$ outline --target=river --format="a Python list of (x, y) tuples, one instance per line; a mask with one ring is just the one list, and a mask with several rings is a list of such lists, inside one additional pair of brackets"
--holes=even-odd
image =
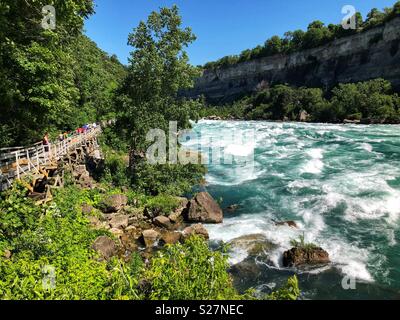
[[(188, 148), (209, 154), (213, 162), (208, 164), (207, 184), (206, 189), (214, 198), (221, 199), (223, 208), (233, 204), (240, 205), (235, 213), (225, 213), (224, 224), (207, 226), (212, 243), (227, 242), (243, 235), (262, 234), (277, 247), (269, 254), (269, 261), (253, 261), (259, 271), (257, 277), (243, 275), (241, 290), (252, 286), (261, 292), (266, 292), (281, 284), (293, 273), (298, 273), (303, 299), (400, 299), (400, 126), (380, 125), (351, 125), (284, 123), (257, 121), (211, 121), (203, 120), (194, 125), (192, 138), (182, 143)], [(282, 252), (291, 248), (290, 241), (303, 235), (307, 241), (319, 245), (329, 253), (332, 263), (327, 267), (305, 271), (283, 268), (282, 263)], [(230, 253), (230, 264), (236, 264), (246, 259), (246, 252), (238, 250)], [(294, 220), (300, 228), (277, 226), (272, 221)], [(354, 279), (356, 288), (343, 288), (343, 278)], [(228, 154), (234, 161), (222, 163)]]

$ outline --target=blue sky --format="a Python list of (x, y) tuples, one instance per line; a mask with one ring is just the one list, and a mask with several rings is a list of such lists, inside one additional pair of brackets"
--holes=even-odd
[(276, 34), (282, 36), (284, 32), (299, 29), (306, 29), (309, 23), (315, 20), (320, 20), (326, 23), (339, 23), (343, 17), (341, 10), (344, 5), (352, 5), (365, 16), (374, 7), (381, 8), (394, 5), (396, 0), (236, 0), (96, 0), (96, 14), (89, 18), (85, 25), (87, 35), (98, 44), (100, 48), (111, 54), (116, 54), (122, 63), (127, 63), (127, 59), (132, 48), (127, 45), (127, 36), (139, 22), (146, 19), (150, 12), (162, 7), (177, 4), (183, 17), (184, 25), (192, 28), (198, 39), (187, 50), (192, 64), (197, 65), (220, 58), (226, 55), (237, 54), (244, 50), (264, 43), (266, 39)]

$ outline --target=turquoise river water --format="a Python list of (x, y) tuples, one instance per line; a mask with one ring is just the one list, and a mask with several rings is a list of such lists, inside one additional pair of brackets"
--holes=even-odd
[[(400, 126), (373, 125), (368, 126), (264, 122), (218, 121), (203, 120), (194, 125), (193, 137), (184, 139), (186, 148), (203, 151), (212, 161), (208, 166), (206, 190), (216, 198), (222, 200), (222, 208), (237, 203), (240, 208), (234, 213), (225, 213), (224, 224), (207, 226), (212, 243), (227, 242), (243, 235), (263, 234), (276, 246), (267, 262), (254, 261), (260, 271), (257, 277), (243, 275), (244, 281), (242, 289), (252, 287), (265, 292), (281, 284), (293, 273), (298, 273), (303, 299), (400, 299)], [(305, 271), (283, 268), (282, 263), (282, 252), (291, 248), (290, 241), (304, 234), (306, 242), (314, 242), (329, 252), (332, 263), (322, 268)], [(238, 250), (231, 252), (230, 261), (233, 265), (246, 259), (246, 252)], [(272, 221), (294, 220), (300, 228), (276, 226)], [(355, 281), (356, 287), (347, 291), (342, 284), (344, 276)], [(226, 156), (231, 156), (232, 162), (222, 163)]]

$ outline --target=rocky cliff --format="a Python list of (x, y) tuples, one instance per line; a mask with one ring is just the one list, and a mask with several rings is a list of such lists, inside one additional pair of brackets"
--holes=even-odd
[(282, 83), (299, 86), (330, 88), (339, 83), (364, 81), (380, 77), (390, 80), (396, 90), (400, 90), (400, 18), (396, 18), (383, 25), (361, 33), (333, 41), (327, 45), (287, 55), (277, 55), (258, 59), (215, 70), (205, 70), (202, 76), (197, 80), (194, 88), (185, 94), (191, 97), (204, 95), (210, 103), (222, 103), (229, 102), (245, 94), (251, 93), (261, 87)]

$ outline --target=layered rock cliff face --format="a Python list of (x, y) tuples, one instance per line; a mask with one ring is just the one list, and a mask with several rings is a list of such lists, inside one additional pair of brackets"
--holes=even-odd
[(202, 76), (197, 80), (194, 88), (185, 94), (191, 97), (204, 95), (210, 103), (221, 103), (230, 102), (239, 97), (253, 92), (262, 87), (285, 83), (296, 86), (331, 88), (338, 83), (359, 82), (381, 77), (391, 81), (396, 90), (400, 90), (400, 18), (395, 18), (384, 25), (349, 37), (338, 39), (326, 45), (319, 47), (287, 55), (277, 55), (258, 59), (215, 70), (205, 70)]

